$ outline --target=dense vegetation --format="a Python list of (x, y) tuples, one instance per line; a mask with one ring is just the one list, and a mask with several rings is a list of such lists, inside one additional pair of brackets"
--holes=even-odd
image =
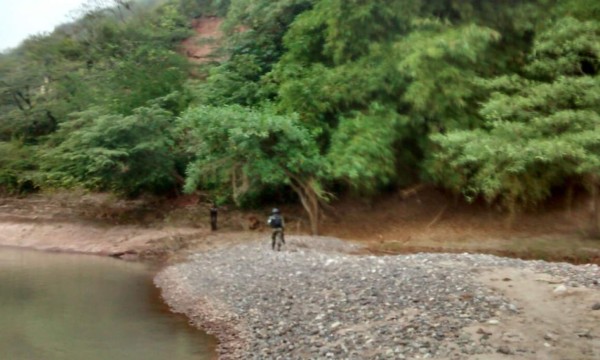
[[(116, 0), (90, 2), (76, 21), (59, 27), (50, 34), (30, 37), (19, 47), (0, 55), (0, 191), (10, 193), (65, 187), (82, 187), (133, 196), (149, 192), (161, 195), (202, 190), (221, 200), (251, 206), (288, 192), (295, 193), (309, 214), (313, 232), (318, 232), (319, 209), (333, 196), (343, 193), (370, 196), (418, 182), (430, 182), (473, 199), (480, 198), (503, 205), (512, 213), (547, 199), (556, 189), (576, 185), (588, 188), (600, 208), (600, 2), (589, 0), (229, 0), (178, 0), (137, 2)], [(179, 45), (192, 34), (191, 19), (206, 16), (224, 17), (221, 56), (197, 66), (188, 62)]]

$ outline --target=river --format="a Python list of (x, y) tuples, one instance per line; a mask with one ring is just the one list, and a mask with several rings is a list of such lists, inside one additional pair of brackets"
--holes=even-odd
[(48, 253), (0, 247), (0, 345), (2, 359), (19, 360), (43, 359), (50, 360), (142, 359), (147, 360), (201, 360), (214, 359), (216, 344), (214, 339), (190, 326), (184, 317), (170, 313), (160, 300), (158, 291), (153, 285), (151, 271), (147, 265), (88, 255)]

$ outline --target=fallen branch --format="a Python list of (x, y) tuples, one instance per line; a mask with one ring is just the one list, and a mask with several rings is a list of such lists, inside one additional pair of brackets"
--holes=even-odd
[(418, 184), (414, 186), (406, 189), (404, 189), (399, 191), (400, 199), (405, 200), (413, 196), (416, 196), (418, 202), (421, 203), (421, 201), (418, 195), (418, 192), (425, 188), (425, 184)]
[(448, 206), (448, 204), (446, 204), (438, 213), (434, 219), (428, 224), (426, 228), (428, 229), (438, 222), (446, 210)]

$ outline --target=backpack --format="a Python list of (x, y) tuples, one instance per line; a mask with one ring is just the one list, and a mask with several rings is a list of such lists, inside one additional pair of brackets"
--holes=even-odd
[(273, 215), (269, 220), (269, 224), (271, 227), (272, 228), (281, 228), (282, 226), (282, 220), (281, 216), (277, 215)]

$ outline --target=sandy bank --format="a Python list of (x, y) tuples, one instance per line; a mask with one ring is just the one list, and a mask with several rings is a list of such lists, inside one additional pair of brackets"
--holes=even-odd
[(55, 222), (37, 221), (33, 219), (19, 219), (14, 217), (10, 219), (4, 219), (0, 221), (0, 245), (32, 248), (40, 250), (90, 253), (104, 255), (115, 255), (133, 257), (147, 257), (162, 256), (168, 253), (174, 252), (186, 246), (190, 239), (204, 236), (206, 232), (198, 229), (177, 227), (145, 228), (138, 226), (93, 224), (82, 222)]

